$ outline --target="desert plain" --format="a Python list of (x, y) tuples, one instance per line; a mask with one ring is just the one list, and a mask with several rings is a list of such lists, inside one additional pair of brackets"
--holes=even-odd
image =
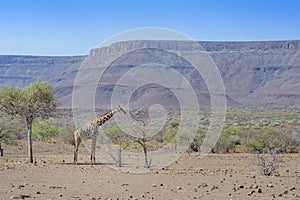
[(89, 154), (84, 147), (80, 149), (78, 166), (73, 164), (73, 145), (61, 143), (33, 142), (34, 154), (34, 163), (28, 163), (26, 141), (14, 146), (3, 144), (4, 156), (0, 158), (0, 199), (70, 199), (150, 199), (267, 199), (300, 199), (300, 154), (279, 154), (280, 166), (272, 176), (265, 176), (260, 173), (259, 168), (256, 164), (257, 155), (240, 153), (228, 154), (210, 154), (203, 158), (197, 157), (198, 153), (186, 153), (171, 165), (158, 169), (154, 169), (147, 173), (133, 173), (115, 169), (111, 167), (112, 163), (97, 163), (92, 166), (89, 162)]

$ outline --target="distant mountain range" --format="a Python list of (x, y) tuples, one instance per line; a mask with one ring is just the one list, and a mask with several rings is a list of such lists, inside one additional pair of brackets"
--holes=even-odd
[[(26, 87), (37, 78), (52, 83), (61, 103), (61, 107), (67, 108), (71, 108), (73, 86), (76, 75), (81, 65), (84, 60), (92, 57), (100, 60), (119, 53), (125, 50), (136, 50), (129, 56), (122, 56), (112, 63), (106, 70), (104, 75), (99, 83), (95, 98), (99, 99), (99, 103), (104, 107), (108, 105), (115, 85), (122, 75), (130, 69), (142, 64), (150, 62), (165, 63), (171, 68), (176, 70), (188, 78), (197, 94), (201, 107), (210, 107), (210, 96), (208, 92), (207, 87), (201, 76), (195, 72), (190, 64), (183, 60), (179, 59), (164, 51), (160, 51), (160, 49), (169, 51), (184, 52), (193, 56), (194, 48), (190, 42), (180, 41), (129, 41), (112, 44), (111, 46), (97, 49), (92, 49), (88, 56), (65, 56), (61, 57), (51, 56), (38, 56), (4, 55), (0, 56), (0, 86), (11, 85), (19, 87)], [(300, 40), (295, 41), (272, 41), (250, 42), (199, 42), (202, 48), (208, 53), (218, 68), (223, 79), (227, 96), (227, 106), (234, 107), (273, 108), (300, 108)], [(133, 104), (139, 97), (143, 97), (145, 103), (150, 104), (160, 103), (164, 105), (168, 105), (172, 102), (178, 104), (171, 91), (156, 84), (138, 88), (131, 99)], [(124, 85), (125, 88), (130, 88), (130, 85)], [(75, 87), (81, 87), (79, 84)]]

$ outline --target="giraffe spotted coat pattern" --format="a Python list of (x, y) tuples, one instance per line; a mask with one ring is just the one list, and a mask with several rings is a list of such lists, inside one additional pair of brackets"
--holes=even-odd
[(74, 132), (74, 141), (75, 145), (74, 154), (74, 163), (77, 164), (78, 162), (78, 150), (81, 142), (83, 138), (90, 138), (92, 139), (91, 158), (91, 163), (95, 162), (95, 156), (96, 142), (98, 134), (98, 128), (111, 118), (116, 112), (123, 112), (125, 115), (126, 113), (122, 107), (118, 106), (119, 107), (115, 108), (108, 112), (102, 115), (94, 120), (79, 128)]

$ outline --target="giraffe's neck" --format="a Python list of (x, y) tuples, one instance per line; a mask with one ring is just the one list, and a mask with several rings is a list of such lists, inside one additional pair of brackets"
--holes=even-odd
[(99, 126), (103, 125), (103, 124), (111, 118), (117, 111), (114, 109), (102, 115), (93, 121), (92, 124)]

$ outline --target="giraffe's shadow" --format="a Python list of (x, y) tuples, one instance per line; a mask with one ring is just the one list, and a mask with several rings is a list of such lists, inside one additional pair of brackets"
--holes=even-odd
[(72, 165), (77, 166), (75, 165), (82, 166), (108, 166), (115, 165), (115, 163), (109, 163), (97, 162), (93, 163), (87, 162), (80, 162), (76, 163), (72, 162), (67, 162), (69, 163), (62, 163), (60, 164), (68, 165)]

